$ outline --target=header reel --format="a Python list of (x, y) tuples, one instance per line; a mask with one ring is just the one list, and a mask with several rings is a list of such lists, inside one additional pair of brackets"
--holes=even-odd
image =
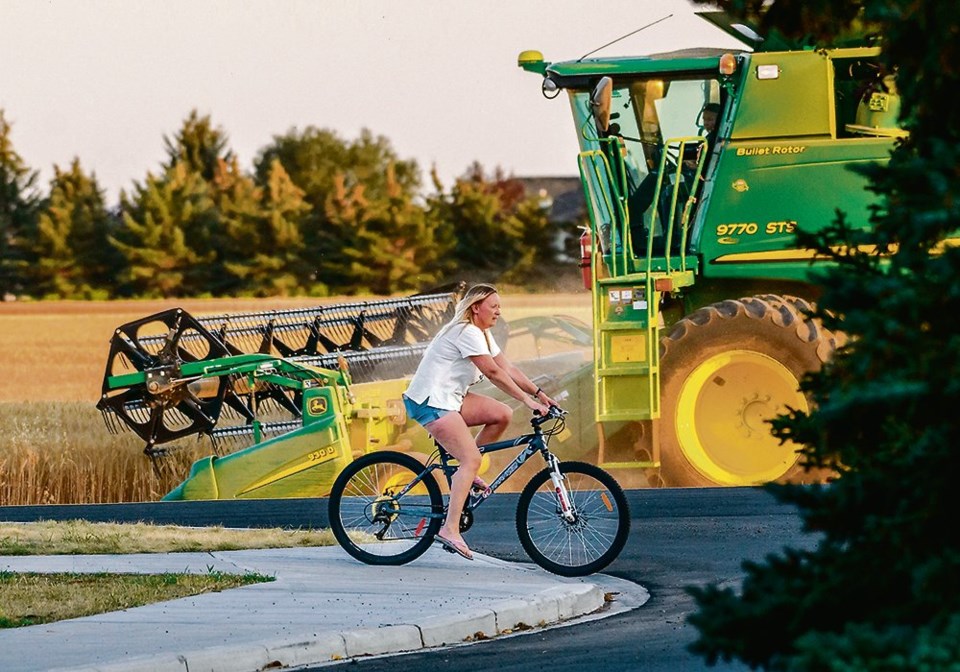
[[(453, 291), (305, 309), (226, 314), (197, 319), (178, 307), (122, 325), (113, 335), (98, 408), (109, 430), (115, 433), (127, 427), (147, 443), (144, 452), (152, 457), (167, 453), (162, 445), (190, 435), (209, 435), (217, 447), (228, 443), (234, 450), (299, 427), (302, 415), (302, 379), (311, 371), (328, 371), (348, 365), (354, 383), (399, 378), (412, 374), (431, 338), (451, 317), (464, 288), (458, 284)], [(282, 362), (285, 373), (279, 376), (252, 376), (242, 365), (263, 365), (268, 361)]]

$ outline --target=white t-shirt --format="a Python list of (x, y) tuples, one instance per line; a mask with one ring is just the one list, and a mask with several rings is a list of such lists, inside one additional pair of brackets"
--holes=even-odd
[(429, 406), (447, 410), (459, 410), (469, 387), (483, 378), (479, 370), (469, 357), (479, 355), (499, 356), (500, 349), (491, 335), (468, 321), (444, 329), (429, 345), (405, 393), (408, 398), (417, 403), (422, 403), (429, 398)]

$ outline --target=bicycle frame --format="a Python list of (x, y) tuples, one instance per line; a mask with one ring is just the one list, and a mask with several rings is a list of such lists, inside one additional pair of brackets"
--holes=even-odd
[[(542, 455), (551, 473), (551, 477), (561, 513), (566, 520), (573, 522), (576, 516), (570, 501), (559, 465), (559, 460), (549, 450), (546, 436), (539, 425), (535, 425), (533, 432), (511, 439), (494, 442), (478, 446), (481, 455), (500, 451), (519, 446), (526, 446), (497, 476), (486, 491), (469, 494), (464, 506), (464, 512), (473, 512), (537, 452)], [(453, 475), (460, 466), (450, 463), (455, 460), (439, 443), (435, 442), (440, 458), (440, 463), (429, 463), (422, 472), (396, 496), (401, 497), (417, 485), (429, 474), (439, 469), (442, 471), (449, 487)], [(428, 517), (443, 517), (445, 512), (431, 512)]]

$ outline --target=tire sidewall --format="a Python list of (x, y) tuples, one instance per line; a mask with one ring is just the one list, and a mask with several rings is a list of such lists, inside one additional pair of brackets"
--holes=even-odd
[[(735, 350), (761, 354), (781, 364), (799, 381), (809, 372), (818, 370), (823, 365), (817, 353), (818, 340), (805, 340), (803, 336), (806, 332), (795, 323), (784, 324), (776, 320), (776, 307), (768, 302), (761, 302), (767, 307), (759, 317), (743, 309), (730, 314), (716, 309), (720, 304), (700, 309), (680, 322), (666, 339), (661, 362), (661, 398), (660, 441), (661, 473), (667, 486), (711, 486), (724, 485), (699, 472), (685, 454), (676, 430), (681, 392), (685, 383), (699, 365), (715, 356)], [(799, 469), (795, 462), (781, 478), (787, 478)]]
[(548, 571), (562, 576), (573, 577), (584, 576), (598, 572), (613, 562), (622, 550), (629, 536), (630, 522), (629, 506), (622, 488), (612, 475), (596, 466), (580, 462), (561, 462), (559, 466), (562, 474), (582, 473), (589, 476), (604, 484), (610, 492), (617, 504), (619, 521), (617, 533), (610, 547), (597, 559), (585, 565), (574, 567), (557, 564), (542, 554), (531, 538), (526, 524), (530, 504), (534, 496), (542, 485), (550, 480), (550, 469), (546, 468), (536, 474), (526, 485), (520, 495), (517, 508), (516, 521), (517, 533), (522, 546), (530, 558), (537, 564)]
[[(339, 512), (340, 504), (345, 487), (352, 477), (362, 470), (374, 464), (390, 464), (419, 473), (426, 469), (423, 464), (410, 455), (392, 451), (378, 451), (360, 457), (348, 465), (340, 474), (333, 485), (328, 501), (328, 518), (331, 530), (339, 545), (353, 557), (367, 564), (378, 565), (399, 565), (412, 561), (424, 553), (433, 542), (433, 538), (442, 524), (441, 518), (431, 518), (421, 540), (407, 551), (394, 556), (381, 556), (368, 553), (353, 543), (343, 526)], [(435, 478), (429, 476), (422, 481), (426, 487), (433, 508), (443, 509), (443, 498)]]

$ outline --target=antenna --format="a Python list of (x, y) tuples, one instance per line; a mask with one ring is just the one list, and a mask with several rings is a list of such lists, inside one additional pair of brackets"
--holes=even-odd
[(674, 15), (671, 13), (653, 22), (639, 28), (624, 35), (585, 54), (578, 59), (577, 62), (581, 61), (585, 58), (611, 45), (665, 20), (672, 17)]

